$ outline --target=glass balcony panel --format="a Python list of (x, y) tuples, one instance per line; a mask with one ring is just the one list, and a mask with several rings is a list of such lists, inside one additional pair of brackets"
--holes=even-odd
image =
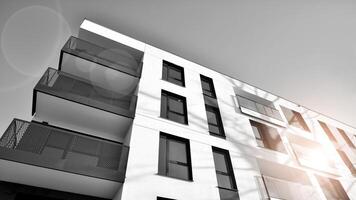
[(125, 48), (119, 49), (118, 48), (112, 49), (108, 49), (92, 43), (72, 36), (66, 43), (62, 49), (63, 54), (64, 52), (68, 56), (73, 56), (81, 58), (122, 72), (138, 77), (140, 76), (142, 67), (141, 62), (143, 54), (136, 52), (136, 55), (134, 55), (130, 52), (124, 49)]
[[(128, 152), (128, 147), (121, 144), (108, 141), (70, 131), (65, 130), (34, 122), (26, 122), (21, 120), (15, 119), (10, 125), (0, 140), (0, 158), (3, 159), (37, 166), (83, 175), (120, 182), (124, 182)], [(55, 138), (59, 143), (55, 143)]]
[(98, 108), (99, 109), (133, 118), (135, 111), (136, 105), (136, 101), (137, 97), (133, 93), (133, 91), (129, 91), (125, 94), (120, 94), (116, 92), (97, 86), (93, 84), (89, 81), (73, 75), (50, 68), (45, 72), (45, 73), (37, 85), (36, 84), (35, 90), (59, 97), (79, 103)]
[(219, 188), (220, 199), (223, 200), (237, 200), (241, 199), (239, 197), (238, 191), (226, 189), (224, 188)]

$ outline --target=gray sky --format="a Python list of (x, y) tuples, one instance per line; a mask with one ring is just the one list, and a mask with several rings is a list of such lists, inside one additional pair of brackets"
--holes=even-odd
[(138, 1), (134, 0), (121, 1), (101, 0), (51, 0), (0, 0), (0, 112), (0, 132), (2, 133), (14, 117), (31, 120), (32, 89), (47, 67), (57, 68), (60, 49), (70, 35), (76, 35), (81, 21), (86, 18), (130, 36), (182, 57), (256, 86), (356, 127), (356, 34), (356, 1), (300, 0), (295, 1), (281, 0), (254, 0), (236, 1), (197, 0), (193, 1), (149, 0)]

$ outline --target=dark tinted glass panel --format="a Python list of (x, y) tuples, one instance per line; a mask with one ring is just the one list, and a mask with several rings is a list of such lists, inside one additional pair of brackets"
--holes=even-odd
[(226, 165), (227, 164), (226, 162), (226, 158), (224, 154), (217, 152), (213, 152), (215, 167), (216, 170), (221, 172), (225, 172), (228, 173), (228, 169)]
[(218, 185), (219, 188), (224, 188), (232, 190), (237, 190), (234, 176), (230, 158), (228, 151), (220, 149), (213, 147), (213, 154), (215, 167)]
[(217, 117), (215, 112), (212, 112), (208, 110), (206, 111), (207, 113), (208, 122), (211, 124), (217, 125), (218, 123)]
[(71, 140), (71, 139), (73, 137), (68, 134), (62, 133), (58, 131), (52, 131), (47, 141), (47, 144), (45, 145), (49, 146), (63, 149), (67, 148)]
[(217, 178), (219, 187), (228, 188), (233, 188), (233, 186), (231, 178), (229, 175), (219, 174), (217, 172)]
[(163, 117), (179, 123), (187, 124), (188, 120), (187, 119), (187, 114), (185, 97), (180, 96), (175, 94), (164, 91), (162, 91), (161, 100), (161, 117)]
[(168, 61), (163, 61), (162, 78), (162, 79), (178, 85), (184, 86), (185, 85), (184, 80), (184, 69), (172, 63), (166, 62)]
[(168, 107), (169, 105), (169, 110), (180, 114), (184, 114), (184, 106), (182, 101), (178, 99), (172, 99), (174, 98), (170, 99), (169, 98), (168, 105), (169, 103)]
[(189, 140), (188, 140), (174, 136), (169, 135), (162, 132), (160, 137), (159, 156), (159, 161), (158, 172), (159, 174), (181, 179), (188, 180), (192, 179), (190, 156), (189, 144)]
[(201, 76), (201, 82), (203, 93), (203, 94), (211, 97), (216, 98), (216, 96), (213, 84), (213, 80), (210, 78), (206, 77), (202, 75)]
[(98, 155), (99, 145), (100, 144), (99, 141), (97, 141), (90, 139), (79, 137), (77, 137), (75, 141), (75, 143), (72, 148), (72, 151), (85, 154), (92, 155)]
[(187, 180), (189, 179), (189, 170), (188, 166), (180, 165), (181, 164), (170, 163), (169, 161), (168, 166), (168, 173), (167, 175), (172, 177), (179, 178)]
[(238, 200), (240, 199), (239, 196), (238, 192), (236, 191), (229, 190), (221, 188), (219, 188), (220, 199), (223, 200)]
[(170, 160), (179, 161), (177, 162), (187, 163), (187, 159), (186, 144), (183, 142), (173, 140), (169, 140), (171, 141), (168, 141), (169, 151), (168, 149), (169, 154), (169, 156), (168, 154)]
[(206, 109), (207, 117), (209, 128), (209, 132), (214, 134), (224, 136), (224, 131), (222, 122), (219, 110), (217, 108), (210, 106), (206, 105)]

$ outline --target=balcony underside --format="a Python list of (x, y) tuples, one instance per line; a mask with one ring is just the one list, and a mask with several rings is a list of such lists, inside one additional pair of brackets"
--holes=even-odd
[(37, 166), (25, 164), (8, 160), (0, 159), (0, 180), (3, 181), (11, 182), (56, 190), (79, 194), (94, 196), (96, 197), (112, 199), (115, 195), (121, 186), (122, 188), (122, 183), (117, 182), (113, 181), (80, 175)]
[(82, 195), (74, 193), (66, 192), (45, 188), (37, 187), (26, 185), (21, 184), (2, 181), (0, 181), (0, 199), (3, 200), (59, 200), (110, 200), (106, 198), (95, 197), (86, 195)]

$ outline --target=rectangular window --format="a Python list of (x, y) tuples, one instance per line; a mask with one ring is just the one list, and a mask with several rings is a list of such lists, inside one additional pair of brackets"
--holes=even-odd
[(274, 128), (255, 121), (250, 120), (250, 123), (252, 127), (254, 135), (255, 135), (258, 145), (266, 148), (284, 153), (287, 153), (281, 139), (277, 129)]
[(158, 174), (176, 178), (187, 180), (192, 180), (191, 160), (190, 155), (190, 149), (189, 140), (182, 138), (170, 135), (163, 133), (160, 134), (159, 155), (159, 161)]
[(304, 130), (310, 132), (310, 130), (305, 121), (301, 115), (300, 113), (295, 111), (281, 106), (283, 112), (289, 124), (293, 126)]
[(162, 75), (162, 79), (170, 82), (181, 86), (185, 86), (184, 73), (184, 69), (181, 67), (169, 62), (165, 61), (163, 61)]
[(322, 190), (324, 194), (328, 200), (336, 200), (334, 199), (343, 200), (350, 200), (347, 194), (342, 186), (338, 180), (320, 176), (316, 175), (317, 179)]
[(162, 90), (161, 99), (161, 117), (180, 123), (184, 124), (188, 124), (187, 110), (186, 103), (186, 98), (166, 91)]
[(217, 179), (220, 197), (222, 200), (235, 199), (239, 199), (238, 197), (238, 193), (234, 175), (232, 166), (229, 153), (227, 150), (220, 149), (215, 147), (212, 148)]
[(213, 98), (216, 98), (215, 89), (214, 90), (213, 80), (211, 78), (201, 75), (200, 74), (202, 88), (203, 92), (203, 94)]
[(206, 105), (205, 104), (206, 110), (208, 123), (209, 131), (211, 134), (225, 137), (224, 130), (221, 118), (220, 113), (218, 108)]
[(240, 107), (242, 107), (259, 113), (266, 116), (282, 121), (282, 118), (279, 111), (277, 110), (272, 101), (267, 100), (256, 95), (247, 92), (240, 89), (236, 92), (238, 102), (239, 102)]

